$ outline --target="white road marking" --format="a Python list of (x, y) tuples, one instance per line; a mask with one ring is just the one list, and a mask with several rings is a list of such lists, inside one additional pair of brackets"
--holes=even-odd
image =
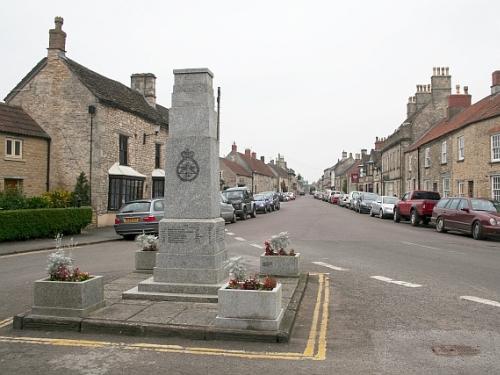
[(311, 262), (314, 264), (322, 266), (338, 271), (349, 271), (349, 269), (344, 268), (335, 266), (327, 263), (321, 262)]
[(460, 299), (462, 299), (480, 303), (489, 305), (497, 307), (500, 307), (500, 302), (495, 301), (481, 298), (472, 296), (461, 296)]
[(235, 240), (240, 241), (246, 241), (244, 238), (240, 237), (235, 237), (234, 236)]
[(234, 236), (234, 233), (230, 232), (225, 233), (230, 236)]
[(416, 246), (429, 249), (436, 250), (442, 250), (442, 249), (430, 246), (414, 243), (411, 242), (401, 241), (401, 243), (408, 245)]
[(399, 285), (413, 288), (422, 287), (422, 285), (418, 284), (411, 283), (403, 281), (394, 280), (390, 278), (382, 276), (371, 276), (371, 278), (382, 281)]
[(228, 229), (225, 229), (225, 232), (228, 232)]
[(13, 320), (13, 318), (7, 318), (7, 319), (0, 321), (0, 328), (3, 328), (11, 324), (12, 324)]
[(256, 244), (252, 244), (254, 243), (251, 244), (249, 245), (259, 249), (263, 249), (263, 246)]

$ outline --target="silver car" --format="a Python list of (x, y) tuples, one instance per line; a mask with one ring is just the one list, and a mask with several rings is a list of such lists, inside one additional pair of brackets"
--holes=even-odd
[(158, 235), (158, 223), (164, 216), (164, 198), (160, 198), (156, 199), (148, 199), (132, 201), (125, 203), (116, 214), (114, 228), (117, 234), (121, 235), (126, 239), (134, 239), (136, 235), (145, 233)]
[(380, 196), (377, 200), (372, 202), (371, 210), (369, 215), (373, 218), (376, 214), (379, 218), (383, 219), (387, 217), (393, 217), (394, 213), (394, 206), (398, 199), (397, 197), (389, 196)]
[(221, 194), (220, 197), (220, 203), (221, 217), (227, 222), (235, 223), (236, 221), (236, 214), (233, 205), (229, 203), (227, 199)]

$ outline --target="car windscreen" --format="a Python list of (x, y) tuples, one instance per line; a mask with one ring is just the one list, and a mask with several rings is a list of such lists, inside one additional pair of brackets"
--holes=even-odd
[(228, 199), (242, 199), (243, 197), (243, 191), (226, 191), (222, 194)]
[(440, 200), (440, 196), (439, 193), (435, 192), (425, 192), (421, 191), (423, 192), (415, 192), (413, 198), (413, 199), (434, 200)]
[(131, 203), (126, 204), (120, 209), (120, 213), (125, 213), (144, 212), (149, 212), (150, 208), (150, 202), (133, 202)]
[(367, 193), (363, 194), (363, 199), (366, 200), (371, 200), (369, 201), (376, 200), (378, 197), (378, 195), (373, 193)]
[(398, 199), (395, 197), (384, 197), (383, 199), (383, 203), (386, 204), (394, 204), (396, 203)]
[(266, 196), (262, 194), (258, 194), (254, 195), (254, 200), (257, 201), (262, 201), (266, 199)]
[(496, 205), (492, 202), (488, 200), (476, 199), (471, 199), (471, 202), (472, 210), (478, 211), (499, 212), (500, 212), (500, 202)]

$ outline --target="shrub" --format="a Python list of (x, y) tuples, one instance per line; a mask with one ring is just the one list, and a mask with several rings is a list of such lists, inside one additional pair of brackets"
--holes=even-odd
[(74, 200), (73, 193), (68, 191), (62, 190), (56, 190), (44, 193), (42, 196), (49, 200), (49, 207), (54, 208), (59, 208), (72, 207)]
[(0, 192), (0, 208), (4, 210), (12, 210), (25, 208), (25, 198), (21, 191), (16, 189), (7, 189), (6, 191)]
[(90, 186), (87, 178), (84, 172), (81, 172), (77, 179), (75, 187), (73, 193), (74, 202), (74, 206), (90, 206)]
[(10, 210), (0, 211), (0, 241), (19, 240), (24, 240), (32, 238), (47, 238), (54, 237), (57, 233), (72, 234), (80, 233), (81, 229), (90, 224), (92, 217), (92, 211), (90, 207), (80, 207), (82, 208), (36, 209)]

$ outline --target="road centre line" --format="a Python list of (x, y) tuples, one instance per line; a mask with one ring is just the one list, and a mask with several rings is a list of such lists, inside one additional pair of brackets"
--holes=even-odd
[(401, 243), (408, 245), (421, 247), (424, 248), (435, 250), (442, 250), (442, 249), (430, 246), (414, 243), (405, 241), (401, 241)]
[(263, 249), (264, 248), (260, 245), (252, 243), (252, 244), (249, 245), (259, 249)]
[(314, 264), (322, 266), (338, 271), (349, 271), (349, 269), (336, 266), (327, 263), (321, 262), (311, 262)]
[(382, 281), (389, 283), (393, 283), (394, 284), (413, 288), (422, 287), (422, 285), (418, 284), (411, 283), (403, 281), (394, 280), (390, 278), (382, 276), (369, 276), (372, 278), (377, 280)]
[[(24, 337), (10, 336), (0, 336), (0, 342), (21, 344), (44, 345), (74, 347), (101, 348), (111, 348), (129, 350), (136, 350), (167, 353), (173, 353), (229, 357), (248, 359), (293, 360), (319, 360), (321, 361), (326, 359), (327, 340), (327, 332), (329, 312), (329, 278), (324, 274), (317, 274), (319, 283), (315, 308), (315, 312), (316, 318), (311, 326), (309, 337), (305, 350), (301, 353), (297, 352), (258, 352), (218, 348), (186, 347), (177, 345), (142, 343), (128, 343), (104, 341), (84, 340), (57, 338)], [(12, 321), (12, 317), (0, 322)]]
[(227, 232), (226, 234), (230, 236), (234, 236), (235, 234), (232, 232)]
[(235, 240), (240, 241), (246, 241), (244, 238), (240, 237), (234, 237)]
[(500, 307), (500, 302), (495, 301), (481, 298), (473, 296), (460, 296), (460, 299), (471, 301), (484, 304), (493, 306), (498, 307)]

